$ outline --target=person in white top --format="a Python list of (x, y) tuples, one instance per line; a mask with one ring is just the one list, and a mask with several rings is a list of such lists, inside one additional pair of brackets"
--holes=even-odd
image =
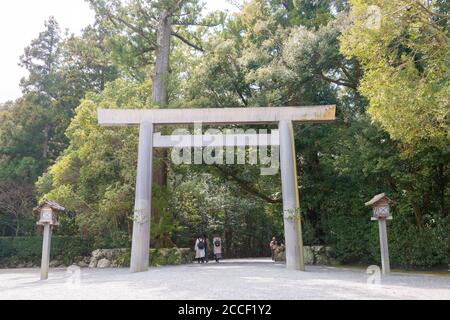
[(198, 237), (196, 240), (195, 245), (196, 259), (197, 259), (198, 263), (204, 263), (205, 261), (205, 249), (206, 245), (203, 238), (202, 237)]

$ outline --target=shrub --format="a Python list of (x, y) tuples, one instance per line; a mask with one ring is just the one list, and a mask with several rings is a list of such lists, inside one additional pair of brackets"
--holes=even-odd
[(130, 266), (131, 254), (131, 249), (127, 248), (127, 249), (121, 252), (117, 257), (116, 262), (119, 267), (128, 267)]
[(401, 221), (393, 222), (389, 227), (389, 247), (392, 265), (404, 268), (417, 268), (426, 269), (434, 267), (445, 267), (449, 264), (450, 252), (450, 230), (448, 218), (440, 221), (436, 221), (432, 225), (426, 225), (422, 228), (412, 225), (406, 225), (401, 223)]
[[(435, 267), (445, 267), (449, 264), (450, 252), (450, 224), (448, 219), (433, 220), (420, 228), (408, 222), (401, 214), (396, 214), (394, 219), (388, 222), (388, 241), (391, 267), (428, 269)], [(338, 262), (346, 264), (376, 264), (381, 265), (378, 226), (377, 222), (372, 222), (365, 217), (336, 216), (329, 220), (328, 239), (328, 244), (331, 248), (331, 254)]]
[[(35, 260), (41, 257), (42, 251), (42, 236), (34, 236), (32, 237), (0, 238), (0, 259), (16, 257), (20, 260)], [(82, 239), (82, 238), (74, 236), (53, 236), (51, 240), (51, 258), (59, 257), (62, 258), (65, 263), (70, 263), (76, 256), (85, 256), (90, 255), (91, 249), (92, 251), (91, 241)]]
[(370, 222), (367, 217), (350, 216), (344, 215), (337, 215), (328, 219), (327, 232), (327, 245), (330, 246), (330, 255), (340, 263), (345, 264), (370, 264), (375, 262), (374, 252), (371, 248), (376, 245), (372, 236), (374, 228), (374, 224)]

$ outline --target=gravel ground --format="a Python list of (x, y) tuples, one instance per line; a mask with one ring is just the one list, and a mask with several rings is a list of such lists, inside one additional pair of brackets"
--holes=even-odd
[(383, 277), (379, 285), (367, 284), (369, 275), (362, 269), (309, 266), (306, 272), (290, 271), (285, 269), (284, 265), (276, 264), (264, 259), (247, 259), (243, 260), (229, 260), (219, 264), (175, 266), (152, 268), (146, 273), (130, 274), (127, 269), (83, 269), (79, 272), (71, 273), (64, 269), (52, 269), (48, 281), (39, 281), (39, 269), (16, 269), (0, 270), (0, 299), (7, 300), (71, 299), (108, 300), (114, 299), (189, 300), (277, 300), (358, 299), (443, 299), (450, 300), (450, 276), (412, 273), (393, 273), (388, 277)]

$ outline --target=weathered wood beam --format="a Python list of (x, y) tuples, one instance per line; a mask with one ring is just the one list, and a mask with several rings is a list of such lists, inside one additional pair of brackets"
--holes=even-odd
[(283, 121), (321, 123), (330, 122), (335, 120), (336, 106), (332, 105), (326, 106), (290, 107), (270, 107), (248, 108), (227, 108), (193, 109), (98, 109), (98, 120), (100, 125), (105, 126), (117, 126), (138, 125), (142, 123), (152, 123), (156, 125), (185, 124), (199, 123), (208, 124), (271, 124)]

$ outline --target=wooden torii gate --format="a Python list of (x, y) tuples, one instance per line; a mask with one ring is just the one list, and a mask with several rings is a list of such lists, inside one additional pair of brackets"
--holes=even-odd
[[(288, 269), (304, 271), (303, 246), (299, 196), (296, 165), (296, 158), (293, 123), (325, 123), (335, 120), (336, 105), (330, 106), (245, 108), (182, 109), (98, 109), (98, 121), (101, 126), (127, 126), (134, 125), (140, 128), (137, 176), (132, 243), (131, 264), (130, 268), (131, 272), (142, 272), (148, 270), (149, 262), (150, 227), (151, 207), (152, 179), (153, 148), (174, 147), (173, 139), (154, 132), (154, 125), (196, 124), (195, 123), (223, 125), (230, 124), (279, 124), (279, 141), (271, 141), (270, 143), (280, 145), (280, 158), (286, 254), (286, 264)], [(209, 145), (210, 139), (201, 139), (201, 146)], [(198, 143), (194, 145), (195, 136), (191, 136), (192, 147), (198, 147)], [(267, 141), (267, 135), (259, 137), (259, 141)], [(183, 147), (189, 146), (184, 143)]]

